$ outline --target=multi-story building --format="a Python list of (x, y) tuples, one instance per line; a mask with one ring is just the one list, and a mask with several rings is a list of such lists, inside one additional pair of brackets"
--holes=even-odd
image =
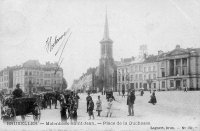
[(16, 68), (13, 72), (13, 88), (19, 83), (23, 91), (27, 92), (40, 90), (42, 88), (50, 88), (53, 90), (61, 90), (63, 76), (63, 72), (62, 68), (58, 67), (57, 63), (51, 63), (47, 62), (45, 65), (41, 65), (39, 62), (39, 61), (34, 60), (30, 60), (26, 62), (21, 66), (22, 67)]
[(121, 60), (121, 64), (117, 66), (117, 79), (118, 91), (120, 91), (124, 88), (126, 91), (130, 89), (141, 90), (139, 89), (150, 90), (154, 90), (158, 89), (159, 86), (158, 85), (159, 83), (157, 82), (158, 70), (157, 56), (151, 55), (145, 58), (139, 57), (135, 59), (130, 59), (130, 61), (127, 61)]
[(0, 90), (4, 92), (5, 93), (10, 93), (13, 89), (13, 70), (18, 67), (15, 66), (13, 67), (8, 67), (0, 71)]
[(200, 49), (198, 48), (190, 48), (184, 49), (179, 46), (181, 45), (177, 45), (175, 49), (166, 53), (160, 52), (158, 60), (159, 64), (159, 69), (158, 78), (159, 84), (162, 90), (180, 90), (185, 88), (186, 87), (192, 89), (199, 89), (200, 81)]
[(80, 90), (86, 92), (84, 91), (93, 90), (97, 90), (96, 86), (95, 85), (96, 81), (95, 83), (96, 79), (95, 81), (95, 73), (97, 69), (95, 68), (89, 68), (86, 73), (85, 73), (78, 79), (73, 81), (72, 87), (70, 87), (74, 90)]

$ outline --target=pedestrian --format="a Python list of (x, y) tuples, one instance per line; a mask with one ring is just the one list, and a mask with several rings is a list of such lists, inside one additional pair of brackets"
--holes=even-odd
[(72, 110), (72, 98), (70, 97), (68, 97), (68, 99), (66, 103), (67, 104), (68, 114), (68, 118), (72, 117), (71, 116)]
[(47, 96), (47, 106), (49, 106), (51, 110), (51, 103), (52, 105), (51, 98), (52, 100), (51, 96)]
[(94, 103), (92, 99), (92, 96), (89, 101), (88, 110), (89, 118), (90, 120), (92, 115), (93, 118), (94, 120), (94, 114), (93, 113), (94, 107)]
[(125, 88), (123, 86), (122, 91), (122, 97), (125, 97)]
[(92, 97), (91, 97), (89, 92), (88, 91), (88, 96), (86, 97), (87, 107), (87, 114), (88, 112), (88, 108), (89, 102)]
[(77, 104), (76, 99), (75, 97), (72, 101), (71, 106), (71, 115), (70, 113), (71, 117), (70, 115), (71, 121), (72, 121), (76, 122), (77, 120)]
[(62, 122), (66, 122), (67, 120), (67, 113), (66, 115), (67, 105), (65, 99), (62, 97), (60, 101), (61, 105), (60, 104), (61, 109), (60, 107), (61, 120)]
[(188, 88), (187, 90), (187, 85), (185, 85), (184, 93), (185, 92), (187, 92)]
[(142, 88), (141, 92), (141, 96), (143, 96), (144, 92)]
[[(16, 89), (12, 92), (14, 100), (15, 98), (19, 98), (23, 96), (23, 92), (21, 88), (20, 89), (20, 84), (17, 84), (16, 87)], [(26, 120), (25, 119), (25, 115), (21, 115), (22, 121)]]
[(107, 106), (107, 116), (106, 117), (110, 116), (111, 117), (113, 112), (112, 111), (113, 101), (112, 103), (112, 98), (109, 98), (109, 100)]
[(78, 94), (78, 91), (75, 95), (75, 101), (77, 105), (77, 110), (79, 105), (79, 100), (80, 98)]
[(102, 103), (99, 95), (98, 98), (98, 99), (96, 103), (97, 107), (96, 110), (98, 113), (97, 117), (98, 115), (100, 118), (100, 114), (102, 110)]
[(128, 109), (129, 115), (127, 116), (134, 116), (134, 103), (136, 98), (135, 95), (135, 91), (131, 91), (128, 95), (127, 100)]
[(47, 94), (44, 94), (43, 101), (43, 105), (45, 110), (46, 109), (48, 105), (48, 98)]
[(155, 94), (155, 91), (154, 91), (151, 96), (150, 99), (149, 103), (152, 103), (154, 106), (157, 102)]
[(13, 94), (13, 98), (18, 98), (22, 97), (23, 92), (20, 87), (20, 84), (17, 84), (15, 90), (11, 93)]

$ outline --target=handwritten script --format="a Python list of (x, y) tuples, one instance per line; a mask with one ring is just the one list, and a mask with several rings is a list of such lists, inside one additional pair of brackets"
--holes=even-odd
[[(58, 63), (58, 65), (55, 71), (55, 75), (56, 73), (59, 69), (60, 66), (64, 59), (65, 58), (61, 58), (66, 45), (72, 33), (72, 31), (71, 33), (69, 28), (67, 31), (63, 33), (60, 37), (57, 38), (57, 36), (54, 37), (54, 40), (51, 39), (53, 39), (52, 36), (48, 37), (46, 41), (46, 46), (45, 44), (46, 50), (49, 54), (50, 53), (53, 51), (54, 47), (56, 47), (58, 44), (59, 46), (57, 50), (55, 54), (55, 56), (60, 53), (59, 59), (57, 63)], [(59, 44), (62, 39), (62, 43), (59, 45), (58, 42)]]
[(44, 46), (46, 46), (46, 50), (47, 52), (51, 52), (53, 49), (61, 39), (65, 36), (66, 36), (67, 32), (64, 32), (58, 39), (56, 35), (54, 38), (54, 41), (52, 41), (52, 36), (48, 37), (46, 41), (46, 45)]

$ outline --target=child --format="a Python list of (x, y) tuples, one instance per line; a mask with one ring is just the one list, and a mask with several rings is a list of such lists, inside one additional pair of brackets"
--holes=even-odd
[(110, 114), (110, 118), (112, 114), (112, 107), (113, 103), (112, 102), (112, 98), (110, 98), (108, 102), (107, 111), (107, 118)]
[(90, 118), (89, 118), (90, 120), (92, 115), (94, 120), (94, 114), (93, 113), (94, 107), (94, 103), (92, 99), (92, 96), (89, 101), (88, 109), (88, 113)]
[(98, 99), (96, 103), (97, 107), (96, 110), (98, 113), (97, 117), (98, 115), (100, 118), (100, 113), (102, 110), (102, 103), (99, 95), (98, 98)]

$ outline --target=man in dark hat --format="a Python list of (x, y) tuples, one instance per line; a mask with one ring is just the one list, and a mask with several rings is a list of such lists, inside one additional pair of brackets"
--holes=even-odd
[[(20, 88), (20, 84), (17, 84), (15, 90), (11, 93), (13, 94), (13, 98), (18, 98), (22, 97), (23, 92)], [(22, 121), (26, 120), (25, 119), (25, 115), (21, 115)]]
[(18, 84), (17, 83), (16, 88), (12, 93), (14, 98), (17, 98), (22, 97), (22, 93), (24, 92), (20, 89), (20, 84)]

